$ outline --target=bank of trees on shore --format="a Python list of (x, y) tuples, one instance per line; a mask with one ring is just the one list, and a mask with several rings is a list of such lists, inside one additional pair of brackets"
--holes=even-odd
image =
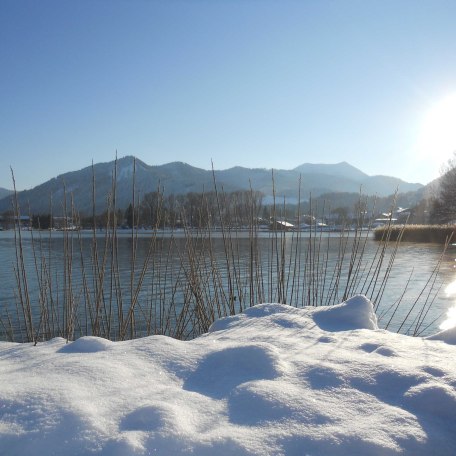
[[(222, 190), (199, 193), (191, 192), (186, 194), (168, 195), (160, 191), (148, 193), (141, 197), (136, 196), (126, 208), (117, 208), (109, 201), (105, 210), (101, 212), (94, 211), (90, 214), (79, 213), (76, 208), (67, 209), (66, 214), (56, 216), (50, 213), (37, 214), (29, 210), (30, 216), (20, 216), (22, 224), (37, 229), (79, 227), (84, 229), (113, 227), (162, 228), (178, 228), (187, 227), (194, 228), (227, 226), (236, 227), (249, 226), (253, 223), (266, 224), (274, 220), (281, 220), (297, 224), (312, 224), (318, 221), (331, 225), (348, 226), (357, 224), (361, 214), (364, 224), (369, 224), (383, 212), (391, 210), (394, 205), (406, 207), (413, 201), (413, 196), (406, 194), (381, 198), (353, 193), (334, 193), (300, 199), (281, 196), (265, 197), (260, 191), (246, 190), (227, 192)], [(19, 215), (12, 211), (0, 215), (0, 224), (6, 229), (13, 228)], [(423, 223), (422, 219), (418, 216), (418, 222)]]
[[(130, 228), (135, 227), (152, 228), (207, 227), (217, 223), (235, 224), (237, 226), (249, 224), (253, 218), (260, 218), (264, 209), (262, 203), (263, 194), (257, 191), (238, 191), (219, 194), (215, 192), (197, 193), (193, 192), (182, 195), (165, 195), (161, 192), (157, 191), (145, 194), (142, 199), (132, 203), (124, 210), (119, 208), (115, 209), (111, 207), (99, 214), (81, 215), (74, 212), (71, 215), (71, 220), (83, 228), (104, 228), (111, 226)], [(46, 220), (50, 219), (50, 214), (32, 216), (32, 226), (35, 227), (35, 220)]]
[(451, 160), (449, 160), (444, 168), (443, 167), (442, 175), (439, 180), (437, 193), (432, 200), (432, 219), (439, 223), (443, 223), (447, 224), (456, 222), (456, 152)]
[(228, 193), (211, 191), (206, 193), (190, 193), (183, 195), (173, 195), (165, 196), (159, 192), (153, 192), (145, 195), (135, 215), (137, 219), (134, 224), (132, 204), (126, 211), (126, 221), (129, 226), (141, 224), (154, 227), (165, 226), (177, 227), (181, 226), (200, 227), (211, 226), (216, 220), (220, 223), (242, 225), (248, 225), (253, 218), (257, 218), (261, 215), (263, 194), (257, 191), (237, 191)]

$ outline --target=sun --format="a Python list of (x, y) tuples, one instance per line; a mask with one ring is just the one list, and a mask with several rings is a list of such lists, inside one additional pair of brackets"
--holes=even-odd
[(430, 158), (442, 165), (456, 152), (456, 91), (446, 96), (432, 105), (423, 118), (419, 142), (419, 155), (423, 158)]

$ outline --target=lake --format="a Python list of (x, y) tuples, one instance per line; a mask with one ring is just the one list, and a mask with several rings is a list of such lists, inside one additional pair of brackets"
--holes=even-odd
[(282, 302), (297, 306), (335, 304), (356, 293), (366, 294), (375, 304), (380, 327), (407, 334), (426, 335), (437, 332), (449, 309), (454, 306), (454, 295), (445, 291), (454, 291), (456, 250), (452, 245), (442, 256), (442, 245), (403, 243), (397, 246), (393, 244), (384, 249), (367, 234), (357, 236), (353, 233), (286, 233), (235, 231), (228, 233), (215, 232), (163, 231), (155, 232), (119, 230), (113, 233), (93, 232), (22, 232), (22, 262), (13, 230), (0, 232), (0, 277), (2, 285), (0, 295), (0, 340), (26, 340), (27, 334), (40, 334), (39, 339), (59, 335), (71, 338), (84, 334), (94, 334), (115, 339), (123, 339), (158, 333), (183, 338), (190, 338), (206, 331), (213, 319), (238, 312), (244, 308), (262, 302)]

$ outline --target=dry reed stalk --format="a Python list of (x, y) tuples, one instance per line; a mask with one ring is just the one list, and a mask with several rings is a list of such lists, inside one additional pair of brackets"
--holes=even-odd
[(18, 296), (19, 300), (22, 319), (28, 340), (32, 340), (34, 333), (34, 327), (31, 306), (27, 275), (24, 256), (24, 252), (21, 228), (21, 214), (17, 194), (15, 178), (13, 170), (11, 168), (11, 173), (13, 185), (13, 195), (12, 202), (14, 221), (14, 231), (16, 258), (15, 272)]

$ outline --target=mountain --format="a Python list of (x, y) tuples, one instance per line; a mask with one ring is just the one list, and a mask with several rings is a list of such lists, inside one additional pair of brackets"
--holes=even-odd
[[(32, 189), (18, 192), (18, 200), (22, 212), (47, 213), (62, 214), (66, 194), (67, 213), (73, 205), (79, 212), (88, 214), (92, 213), (93, 185), (95, 189), (95, 208), (97, 213), (103, 212), (107, 206), (107, 198), (112, 192), (114, 178), (116, 183), (115, 189), (116, 207), (125, 209), (132, 200), (133, 187), (133, 175), (135, 175), (135, 193), (139, 199), (145, 194), (159, 189), (166, 194), (185, 194), (191, 192), (213, 191), (214, 187), (214, 178), (219, 191), (231, 192), (237, 190), (257, 190), (270, 197), (274, 192), (279, 197), (297, 198), (300, 183), (302, 200), (327, 193), (342, 192), (362, 193), (366, 195), (388, 196), (394, 193), (397, 189), (401, 192), (412, 192), (424, 187), (420, 184), (411, 184), (394, 177), (384, 176), (369, 176), (346, 162), (335, 164), (314, 164), (306, 163), (291, 170), (254, 169), (239, 167), (222, 170), (208, 171), (180, 162), (176, 162), (158, 166), (151, 166), (131, 156), (127, 156), (116, 161), (96, 164), (78, 171), (68, 172), (50, 180)], [(10, 208), (10, 198), (0, 199), (0, 213)]]
[(293, 169), (302, 174), (318, 174), (332, 176), (337, 176), (346, 178), (361, 182), (368, 178), (369, 176), (358, 169), (351, 165), (346, 162), (341, 162), (337, 164), (319, 164), (305, 163)]
[(12, 194), (13, 192), (14, 191), (3, 188), (0, 187), (0, 199), (4, 198)]

